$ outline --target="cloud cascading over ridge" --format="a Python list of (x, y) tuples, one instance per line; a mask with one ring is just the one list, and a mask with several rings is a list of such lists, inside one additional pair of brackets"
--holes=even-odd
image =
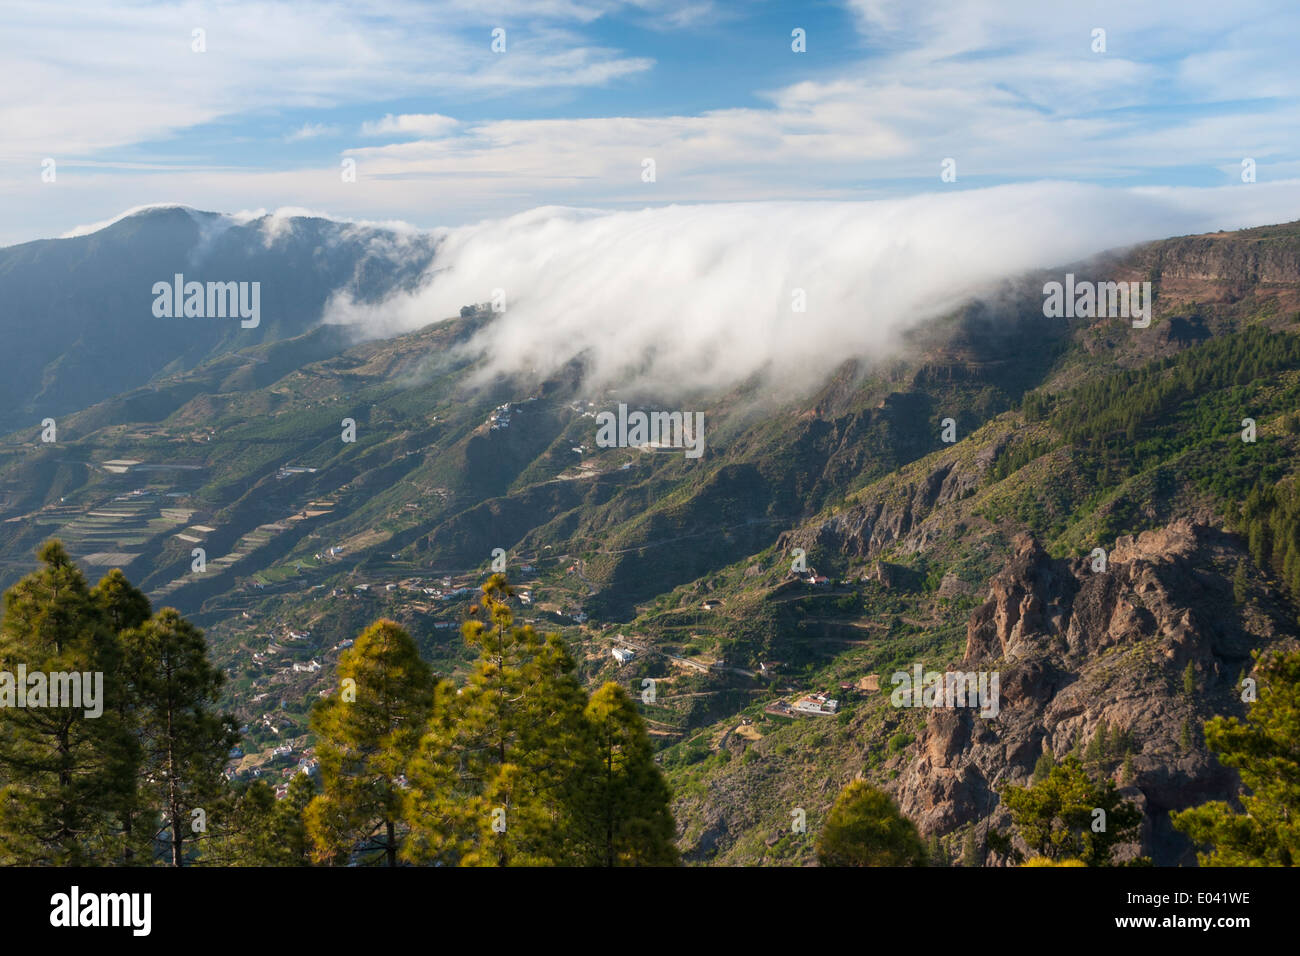
[[(336, 301), (325, 320), (353, 324), (366, 336), (394, 335), (455, 314), (464, 304), (488, 302), (501, 289), (507, 307), (466, 348), (485, 360), (480, 378), (510, 374), (550, 374), (578, 355), (586, 357), (590, 387), (668, 389), (727, 388), (761, 372), (788, 389), (812, 385), (848, 358), (887, 356), (904, 329), (953, 308), (998, 281), (1030, 270), (1062, 266), (1109, 249), (1169, 236), (1274, 223), (1300, 216), (1300, 182), (1213, 189), (1116, 189), (1067, 183), (1038, 183), (871, 202), (709, 204), (614, 212), (544, 207), (504, 219), (440, 231), (438, 253), (421, 289), (372, 307)], [(794, 310), (796, 289), (806, 294), (806, 312)]]

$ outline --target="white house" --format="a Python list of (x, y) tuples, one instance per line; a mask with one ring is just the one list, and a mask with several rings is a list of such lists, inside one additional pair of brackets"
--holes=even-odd
[(795, 712), (817, 715), (828, 715), (835, 714), (838, 709), (838, 701), (820, 693), (805, 696), (794, 702), (792, 708)]

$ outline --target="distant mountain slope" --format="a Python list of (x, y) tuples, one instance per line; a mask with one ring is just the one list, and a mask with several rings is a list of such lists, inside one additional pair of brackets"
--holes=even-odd
[[(0, 249), (0, 333), (7, 346), (0, 353), (0, 430), (39, 425), (41, 418), (61, 416), (165, 375), (192, 369), (205, 359), (237, 349), (299, 335), (316, 324), (329, 297), (341, 288), (364, 300), (376, 297), (417, 277), (432, 258), (432, 241), (426, 236), (401, 234), (314, 218), (261, 217), (243, 223), (226, 216), (179, 207), (151, 207), (87, 235), (38, 241)], [(158, 318), (153, 315), (154, 283), (171, 282), (176, 274), (197, 282), (260, 282), (260, 325), (243, 329), (238, 319)]]

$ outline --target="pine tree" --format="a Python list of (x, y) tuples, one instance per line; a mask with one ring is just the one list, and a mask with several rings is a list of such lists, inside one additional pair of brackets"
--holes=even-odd
[(1032, 776), (1033, 781), (1037, 782), (1046, 778), (1050, 773), (1055, 764), (1052, 754), (1045, 746), (1035, 765)]
[(444, 684), (436, 695), (433, 715), (410, 770), (411, 788), (407, 819), (412, 832), (405, 856), (415, 862), (486, 866), (572, 864), (582, 856), (575, 837), (581, 830), (574, 818), (579, 769), (590, 765), (589, 731), (583, 721), (587, 696), (573, 674), (575, 665), (558, 635), (539, 636), (531, 626), (515, 627), (508, 603), (511, 592), (504, 575), (495, 573), (483, 587), (483, 595), (462, 632), (468, 644), (479, 649), (479, 657), (466, 685), (456, 691)]
[(114, 673), (105, 675), (105, 679), (121, 690), (116, 695), (116, 716), (123, 732), (116, 737), (117, 747), (111, 755), (111, 767), (116, 780), (113, 792), (120, 800), (110, 808), (120, 830), (123, 864), (149, 863), (152, 851), (150, 827), (138, 825), (153, 815), (155, 810), (145, 806), (139, 780), (142, 751), (139, 729), (138, 698), (133, 692), (134, 683), (127, 669), (126, 654), (120, 650), (125, 632), (143, 625), (152, 616), (152, 608), (146, 595), (130, 583), (121, 570), (113, 568), (91, 591), (91, 596), (117, 639), (120, 651), (115, 656), (117, 666)]
[(1258, 661), (1259, 688), (1257, 700), (1250, 704), (1245, 722), (1233, 717), (1214, 717), (1203, 726), (1206, 743), (1222, 764), (1237, 769), (1246, 790), (1240, 797), (1242, 812), (1223, 802), (1212, 802), (1174, 814), (1173, 825), (1206, 850), (1198, 856), (1201, 866), (1294, 866), (1300, 863), (1300, 756), (1296, 753), (1300, 735), (1300, 651), (1271, 655)]
[(311, 864), (311, 842), (306, 829), (305, 812), (316, 793), (316, 786), (309, 773), (294, 774), (284, 798), (277, 801), (270, 787), (262, 780), (253, 781), (235, 803), (233, 815), (221, 835), (223, 843), (219, 858), (223, 865), (240, 866), (306, 866)]
[(1244, 560), (1239, 560), (1236, 564), (1233, 579), (1233, 595), (1235, 604), (1239, 606), (1245, 604), (1249, 593), (1248, 577)]
[(114, 632), (119, 634), (124, 631), (142, 626), (153, 614), (148, 597), (131, 583), (120, 569), (113, 569), (101, 579), (91, 592), (91, 596), (107, 619), (109, 625)]
[(1267, 567), (1267, 554), (1265, 548), (1263, 524), (1258, 516), (1246, 521), (1246, 531), (1250, 553), (1260, 567)]
[(123, 633), (127, 667), (139, 705), (138, 717), (145, 799), (162, 810), (163, 828), (158, 835), (165, 846), (170, 866), (187, 864), (187, 847), (194, 850), (207, 836), (207, 817), (221, 815), (226, 791), (221, 772), (230, 750), (239, 739), (233, 717), (214, 710), (225, 676), (207, 659), (207, 646), (202, 632), (172, 608), (164, 608), (141, 626)]
[[(59, 542), (50, 540), (37, 553), (43, 567), (16, 583), (4, 596), (5, 611), (0, 637), (0, 742), (0, 862), (11, 864), (81, 865), (119, 858), (121, 848), (104, 808), (120, 807), (124, 785), (122, 728), (117, 715), (119, 687), (109, 677), (120, 668), (119, 642), (92, 598), (84, 578)], [(55, 706), (54, 691), (71, 692), (73, 678), (81, 685), (81, 707)], [(24, 707), (16, 706), (19, 693), (26, 697)], [(99, 695), (93, 707), (87, 695)], [(98, 717), (86, 714), (102, 708)]]
[(585, 783), (579, 798), (578, 832), (587, 863), (600, 866), (633, 865), (674, 865), (678, 860), (673, 842), (675, 826), (669, 807), (671, 794), (655, 761), (643, 720), (624, 689), (611, 681), (594, 693), (584, 712), (592, 746), (590, 765), (578, 777)]
[(902, 815), (889, 795), (860, 780), (855, 780), (841, 791), (824, 824), (817, 842), (817, 855), (822, 866), (925, 866), (928, 858), (927, 851), (912, 822)]
[(292, 778), (284, 798), (277, 803), (271, 819), (271, 830), (274, 841), (274, 857), (277, 866), (309, 866), (312, 862), (312, 843), (306, 825), (306, 811), (315, 797), (318, 789), (315, 781), (309, 773), (299, 772)]
[(274, 865), (275, 843), (271, 820), (276, 807), (275, 794), (264, 780), (253, 780), (233, 802), (233, 807), (220, 828), (217, 838), (218, 846), (211, 851), (211, 856), (225, 866), (263, 866)]
[[(1039, 855), (1055, 860), (1071, 858), (1080, 859), (1089, 866), (1108, 866), (1114, 845), (1135, 839), (1142, 813), (1131, 803), (1121, 799), (1113, 782), (1093, 783), (1079, 760), (1071, 754), (1050, 771), (1046, 778), (1027, 787), (1008, 786), (1001, 791), (1002, 804), (1010, 811), (1013, 823), (1024, 842)], [(1104, 818), (1104, 830), (1093, 830), (1094, 822)], [(1094, 812), (1099, 809), (1105, 814), (1099, 819)]]
[(342, 862), (354, 851), (366, 854), (379, 850), (388, 866), (396, 866), (402, 838), (404, 772), (430, 711), (434, 688), (430, 668), (420, 659), (416, 643), (396, 622), (384, 619), (372, 624), (341, 657), (337, 672), (340, 688), (315, 706), (309, 724), (316, 735), (323, 790), (306, 808), (306, 824), (317, 862)]
[(929, 857), (929, 865), (939, 867), (946, 867), (951, 865), (947, 850), (938, 834), (936, 833), (930, 836), (927, 845), (927, 849)]
[(983, 855), (981, 846), (973, 825), (968, 831), (963, 841), (961, 866), (967, 868), (976, 868), (983, 866)]
[(1094, 766), (1102, 766), (1107, 762), (1109, 751), (1109, 730), (1107, 721), (1103, 719), (1098, 722), (1097, 728), (1084, 753), (1084, 763)]
[(1183, 673), (1183, 691), (1184, 695), (1190, 697), (1194, 695), (1196, 690), (1196, 672), (1194, 662), (1189, 661)]

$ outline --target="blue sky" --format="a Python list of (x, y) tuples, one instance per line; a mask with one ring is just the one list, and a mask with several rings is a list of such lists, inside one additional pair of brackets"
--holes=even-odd
[[(138, 205), (169, 201), (225, 211), (298, 207), (370, 221), (401, 220), (423, 227), (467, 223), (548, 205), (633, 209), (674, 203), (872, 199), (1048, 180), (1119, 186), (1206, 187), (1240, 184), (1242, 159), (1254, 159), (1259, 183), (1299, 179), (1300, 75), (1294, 64), (1300, 5), (1274, 0), (1237, 8), (1217, 2), (886, 0), (727, 3), (704, 0), (494, 0), (157, 3), (9, 0), (0, 9), (0, 50), (9, 94), (0, 108), (0, 244), (56, 235)], [(791, 51), (791, 29), (806, 30), (807, 53)], [(955, 160), (956, 182), (941, 181), (941, 163)], [(506, 30), (506, 51), (490, 49), (496, 27)], [(641, 178), (646, 158), (655, 160), (655, 182)], [(340, 175), (345, 159), (356, 163), (355, 182)], [(46, 159), (55, 160), (53, 182), (41, 179)], [(195, 29), (204, 30), (205, 51), (193, 51)], [(1105, 51), (1093, 50), (1097, 28), (1105, 30)]]

